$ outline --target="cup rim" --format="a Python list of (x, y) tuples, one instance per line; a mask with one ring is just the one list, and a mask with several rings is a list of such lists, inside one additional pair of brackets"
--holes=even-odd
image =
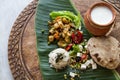
[[(92, 21), (93, 24), (100, 26), (105, 27), (112, 24), (114, 21), (116, 17), (116, 11), (113, 6), (107, 3), (103, 2), (99, 2), (94, 4), (90, 7), (90, 8), (88, 12), (88, 17), (90, 21)], [(99, 24), (93, 21), (91, 17), (91, 12), (93, 9), (94, 8), (97, 6), (103, 6), (107, 7), (111, 10), (113, 15), (112, 19), (109, 23), (105, 24)]]

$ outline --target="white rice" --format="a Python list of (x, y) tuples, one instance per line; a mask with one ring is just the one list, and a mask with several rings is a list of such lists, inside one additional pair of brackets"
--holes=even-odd
[[(66, 50), (61, 48), (58, 48), (50, 52), (48, 56), (49, 56), (49, 60), (50, 66), (56, 69), (62, 69), (68, 65), (69, 61), (69, 54)], [(57, 57), (58, 59), (58, 55), (59, 55), (62, 54), (63, 59), (62, 59), (57, 62), (56, 61)]]

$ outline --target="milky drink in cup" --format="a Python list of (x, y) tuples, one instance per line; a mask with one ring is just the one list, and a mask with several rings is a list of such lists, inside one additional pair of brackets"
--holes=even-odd
[(106, 34), (110, 29), (114, 23), (116, 15), (116, 11), (115, 10), (110, 4), (102, 2), (98, 3), (96, 3), (89, 8), (85, 14), (84, 17), (85, 26), (89, 32), (96, 36), (101, 36), (106, 35)]

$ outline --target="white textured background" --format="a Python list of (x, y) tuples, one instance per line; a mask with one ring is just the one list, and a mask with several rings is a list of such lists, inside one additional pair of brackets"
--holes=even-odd
[(20, 13), (32, 0), (0, 0), (0, 80), (13, 80), (13, 78), (9, 67), (8, 60), (8, 42), (9, 36), (12, 26), (14, 23), (14, 22)]

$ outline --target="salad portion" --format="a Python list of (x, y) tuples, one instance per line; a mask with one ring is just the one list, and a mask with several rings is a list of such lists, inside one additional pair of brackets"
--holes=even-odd
[(55, 43), (56, 44), (58, 45), (58, 48), (50, 52), (48, 56), (49, 56), (49, 60), (50, 66), (51, 68), (55, 68), (58, 71), (69, 68), (73, 70), (71, 70), (64, 74), (64, 78), (67, 79), (74, 80), (77, 76), (79, 79), (80, 75), (80, 71), (82, 71), (90, 69), (97, 69), (97, 65), (96, 64), (92, 59), (89, 54), (89, 51), (87, 49), (87, 40), (83, 38), (83, 34), (84, 34), (81, 30), (81, 24), (80, 17), (76, 15), (69, 11), (55, 11), (50, 13), (51, 21), (48, 21), (49, 27), (48, 43), (51, 44)]

